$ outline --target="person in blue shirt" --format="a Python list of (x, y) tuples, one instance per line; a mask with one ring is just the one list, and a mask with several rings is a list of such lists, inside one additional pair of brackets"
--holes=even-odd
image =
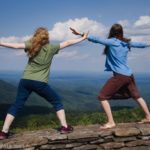
[[(115, 24), (111, 27), (108, 38), (104, 38), (92, 36), (88, 36), (87, 39), (91, 42), (100, 44), (105, 45), (104, 52), (103, 52), (106, 56), (105, 69), (106, 67), (105, 71), (109, 71), (113, 72), (113, 77), (110, 78), (105, 84), (101, 90), (98, 97), (105, 112), (107, 116), (108, 120), (108, 122), (100, 127), (100, 129), (105, 129), (112, 128), (116, 126), (116, 124), (113, 118), (110, 106), (108, 100), (113, 99), (124, 99), (131, 98), (131, 97), (136, 100), (136, 101), (143, 110), (145, 114), (145, 118), (141, 121), (141, 123), (145, 123), (146, 122), (150, 123), (150, 114), (149, 110), (145, 101), (140, 95), (136, 86), (132, 70), (130, 68), (127, 63), (127, 59), (128, 53), (132, 47), (135, 48), (145, 48), (150, 46), (150, 43), (138, 42), (133, 42), (129, 39), (125, 38), (123, 34), (123, 29), (121, 25), (119, 24)], [(73, 34), (79, 35), (83, 36), (85, 34), (82, 34), (71, 28)]]

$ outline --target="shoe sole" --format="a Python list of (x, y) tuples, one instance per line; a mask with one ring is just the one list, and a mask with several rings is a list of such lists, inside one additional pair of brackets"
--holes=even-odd
[(66, 131), (62, 132), (59, 133), (63, 134), (67, 134), (72, 132), (74, 131), (69, 131), (65, 132)]

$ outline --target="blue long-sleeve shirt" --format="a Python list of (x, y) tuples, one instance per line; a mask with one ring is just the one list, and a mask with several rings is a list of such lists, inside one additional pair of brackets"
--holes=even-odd
[(120, 40), (116, 38), (114, 38), (106, 39), (93, 36), (89, 36), (88, 39), (90, 41), (96, 43), (102, 44), (108, 47), (108, 51), (106, 57), (105, 67), (106, 67), (105, 71), (111, 71), (128, 76), (130, 76), (132, 75), (132, 71), (129, 67), (127, 63), (127, 55), (129, 51), (129, 47), (140, 48), (145, 48), (149, 46), (146, 43), (142, 42), (131, 42), (127, 43)]

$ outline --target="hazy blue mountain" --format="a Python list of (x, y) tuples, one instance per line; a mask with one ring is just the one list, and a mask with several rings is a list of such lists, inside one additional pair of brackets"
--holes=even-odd
[[(53, 73), (50, 79), (50, 83), (49, 83), (54, 90), (59, 94), (64, 104), (67, 111), (97, 111), (101, 110), (98, 99), (97, 98), (99, 91), (105, 82), (109, 77), (111, 75), (105, 74), (98, 74), (86, 73), (82, 74), (78, 73), (77, 74), (73, 73)], [(5, 104), (10, 104), (14, 102), (15, 100), (17, 88), (18, 83), (21, 76), (21, 72), (3, 72), (1, 73), (0, 74), (0, 105)], [(136, 79), (141, 95), (145, 98), (148, 103), (150, 103), (150, 95), (149, 91), (150, 89), (150, 76), (145, 74), (145, 75), (140, 74), (142, 75), (135, 75)], [(51, 110), (51, 105), (47, 103), (44, 99), (33, 93), (28, 100), (26, 104), (27, 107), (28, 105), (28, 109), (32, 107), (35, 109), (35, 106), (39, 108), (41, 107), (49, 108), (47, 109)], [(132, 107), (136, 106), (134, 101), (130, 100), (118, 100), (116, 101), (111, 101), (111, 105), (115, 110), (124, 107)], [(0, 111), (2, 110), (0, 107)]]

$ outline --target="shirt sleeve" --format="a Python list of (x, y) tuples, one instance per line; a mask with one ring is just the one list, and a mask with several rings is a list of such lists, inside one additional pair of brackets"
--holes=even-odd
[(24, 51), (27, 52), (31, 47), (32, 46), (30, 41), (25, 41), (25, 47)]
[(140, 48), (144, 48), (149, 47), (146, 42), (129, 42), (129, 47)]
[(55, 44), (57, 45), (53, 45), (53, 53), (56, 54), (59, 52), (60, 48), (60, 44)]
[(90, 36), (89, 35), (88, 40), (94, 43), (99, 43), (107, 46), (114, 45), (115, 45), (115, 43), (113, 39), (102, 38), (100, 37)]

